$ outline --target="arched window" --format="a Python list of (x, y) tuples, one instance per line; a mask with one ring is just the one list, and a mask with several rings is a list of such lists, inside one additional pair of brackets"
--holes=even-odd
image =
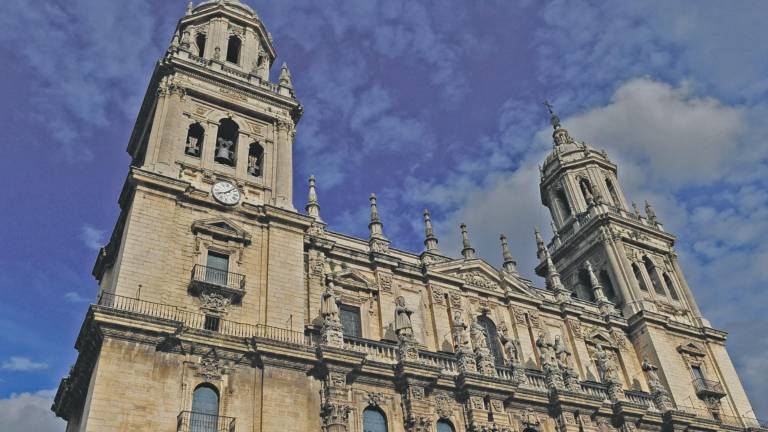
[(656, 273), (654, 270), (655, 266), (649, 257), (645, 256), (643, 259), (646, 271), (650, 278), (655, 292), (660, 295), (665, 296), (666, 294)]
[(229, 37), (228, 42), (226, 58), (226, 61), (232, 63), (239, 64), (241, 47), (242, 43), (240, 39), (236, 36), (233, 35)]
[(264, 152), (263, 148), (260, 144), (253, 142), (249, 147), (248, 166), (247, 170), (249, 174), (255, 177), (261, 177), (263, 170), (263, 160)]
[(386, 418), (383, 413), (379, 410), (372, 407), (367, 407), (363, 412), (363, 432), (387, 432), (387, 423)]
[(618, 194), (611, 180), (607, 178), (605, 180), (606, 186), (611, 197), (611, 199), (613, 203), (616, 207), (620, 207), (620, 202)]
[(216, 388), (209, 384), (201, 384), (194, 390), (190, 421), (190, 432), (218, 432), (219, 394)]
[(563, 189), (558, 189), (556, 192), (556, 199), (560, 207), (561, 213), (565, 218), (571, 216), (571, 208), (569, 202), (565, 193)]
[(189, 126), (186, 140), (185, 149), (185, 154), (192, 156), (199, 157), (201, 153), (204, 136), (204, 128), (198, 123), (194, 123)]
[(576, 291), (579, 293), (578, 297), (587, 300), (594, 302), (595, 300), (594, 293), (591, 286), (591, 282), (588, 274), (586, 270), (584, 269), (579, 271), (578, 276), (580, 288)]
[(646, 285), (645, 280), (642, 275), (641, 271), (639, 267), (636, 263), (633, 263), (632, 266), (634, 276), (641, 291), (648, 292), (648, 289)]
[(607, 270), (602, 270), (599, 275), (599, 279), (605, 295), (611, 302), (617, 303), (617, 298), (613, 283)]
[(198, 56), (200, 57), (204, 57), (205, 52), (206, 40), (206, 35), (203, 33), (198, 33), (195, 38), (195, 42), (198, 50)]
[(498, 366), (504, 366), (504, 359), (497, 329), (492, 320), (485, 316), (480, 316), (477, 320), (479, 324), (483, 327), (485, 333), (486, 343), (494, 358), (494, 363)]
[(238, 125), (230, 119), (226, 118), (219, 123), (214, 160), (217, 162), (225, 165), (234, 166), (235, 164), (235, 158), (237, 146), (237, 139), (239, 131)]
[(672, 280), (672, 279), (666, 271), (663, 275), (664, 281), (666, 285), (670, 295), (673, 300), (678, 301), (680, 300), (679, 296), (676, 289), (675, 285)]
[(455, 430), (453, 426), (448, 420), (442, 419), (437, 422), (437, 432), (455, 432)]

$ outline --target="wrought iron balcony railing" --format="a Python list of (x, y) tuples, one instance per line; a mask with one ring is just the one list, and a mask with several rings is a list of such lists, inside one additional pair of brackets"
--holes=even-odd
[(714, 397), (721, 398), (725, 396), (726, 394), (720, 382), (698, 378), (693, 381), (693, 383), (697, 396), (701, 398), (706, 397)]
[(235, 418), (207, 414), (203, 413), (188, 411), (182, 411), (177, 417), (177, 432), (235, 432)]
[(233, 300), (239, 301), (245, 293), (245, 275), (230, 272), (212, 267), (200, 265), (194, 265), (192, 272), (190, 290), (196, 293), (203, 291), (218, 291), (233, 297)]

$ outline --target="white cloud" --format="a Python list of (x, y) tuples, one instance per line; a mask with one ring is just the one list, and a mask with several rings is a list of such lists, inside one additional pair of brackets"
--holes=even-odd
[(82, 296), (78, 293), (73, 291), (71, 291), (64, 294), (65, 300), (72, 303), (88, 303), (92, 300), (90, 299)]
[(99, 250), (104, 244), (105, 235), (105, 231), (94, 227), (94, 226), (86, 224), (81, 227), (81, 239), (84, 243), (87, 248), (94, 250)]
[(55, 417), (50, 409), (55, 392), (55, 388), (50, 390), (42, 390), (32, 393), (11, 394), (8, 398), (0, 399), (0, 430), (7, 432), (58, 432), (64, 430), (66, 425), (64, 421)]
[(7, 360), (3, 362), (0, 368), (4, 370), (15, 371), (28, 371), (39, 370), (48, 368), (48, 364), (41, 362), (35, 362), (30, 359), (26, 357), (12, 356)]

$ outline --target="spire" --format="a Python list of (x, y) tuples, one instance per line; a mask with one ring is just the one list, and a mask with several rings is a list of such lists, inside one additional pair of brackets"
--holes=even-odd
[(590, 262), (588, 259), (585, 263), (585, 270), (587, 271), (594, 298), (598, 305), (600, 310), (603, 315), (616, 315), (616, 310), (613, 303), (607, 298)]
[(428, 252), (440, 253), (438, 246), (438, 240), (434, 233), (429, 211), (425, 209), (423, 214), (425, 227), (425, 237), (424, 244)]
[(279, 85), (288, 88), (293, 88), (291, 74), (286, 63), (284, 62), (282, 63), (279, 79)]
[(540, 260), (544, 260), (546, 253), (547, 250), (544, 241), (538, 228), (535, 228), (535, 238), (537, 246), (537, 256)]
[(370, 204), (370, 221), (369, 226), (370, 238), (386, 239), (383, 233), (383, 224), (379, 216), (377, 206), (377, 200), (376, 195), (372, 193), (369, 198)]
[(460, 226), (462, 238), (463, 245), (462, 254), (465, 259), (471, 259), (475, 258), (475, 250), (471, 246), (466, 224), (462, 223)]
[(305, 207), (307, 214), (318, 221), (322, 221), (320, 214), (320, 208), (316, 192), (316, 187), (315, 178), (313, 174), (309, 178), (308, 202)]
[(509, 248), (508, 241), (506, 235), (502, 234), (501, 233), (500, 238), (502, 250), (503, 262), (502, 267), (506, 272), (514, 274), (518, 273), (517, 268), (517, 263), (514, 259)]
[(574, 142), (570, 136), (568, 132), (562, 125), (560, 119), (555, 112), (553, 107), (551, 103), (545, 100), (544, 104), (548, 111), (550, 115), (550, 122), (554, 130), (552, 135), (554, 143), (556, 148), (560, 146), (565, 144), (569, 144)]

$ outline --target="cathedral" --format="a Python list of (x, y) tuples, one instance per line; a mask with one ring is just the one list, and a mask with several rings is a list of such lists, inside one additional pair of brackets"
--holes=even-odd
[(469, 226), (461, 225), (462, 251), (458, 260), (441, 251), (428, 211), (424, 211), (424, 250), (417, 254), (400, 250), (388, 240), (375, 195), (370, 196), (369, 238), (357, 238), (333, 231), (321, 217), (322, 185), (309, 178), (304, 209), (294, 209), (292, 156), (295, 131), (303, 111), (285, 63), (270, 81), (276, 55), (272, 37), (254, 9), (238, 0), (208, 0), (187, 8), (162, 59), (156, 65), (126, 149), (132, 160), (118, 203), (121, 211), (108, 242), (99, 252), (93, 270), (100, 291), (87, 313), (76, 341), (77, 360), (58, 388), (52, 410), (67, 422), (67, 431), (240, 432), (591, 432), (768, 430), (768, 425), (757, 420), (725, 346), (726, 333), (711, 326), (698, 307), (675, 254), (675, 236), (667, 231), (648, 203), (641, 210), (624, 195), (615, 165), (605, 152), (573, 138), (549, 105), (553, 147), (540, 169), (541, 202), (551, 213), (553, 236), (548, 242), (536, 231), (538, 263), (535, 272), (547, 280), (543, 288), (521, 276), (505, 236), (500, 237), (501, 268), (496, 268), (475, 254)]

